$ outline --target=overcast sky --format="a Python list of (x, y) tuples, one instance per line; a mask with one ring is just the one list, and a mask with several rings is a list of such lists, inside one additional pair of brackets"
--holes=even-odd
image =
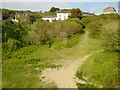
[[(79, 8), (83, 11), (89, 12), (93, 12), (97, 14), (100, 13), (102, 13), (104, 8), (108, 7), (109, 6), (113, 6), (118, 12), (118, 1), (120, 0), (2, 0), (2, 5), (0, 5), (0, 8), (3, 8), (17, 10), (24, 10), (39, 11), (48, 11), (51, 7), (55, 6), (54, 7), (62, 8), (61, 9), (65, 8), (68, 9), (75, 8)], [(66, 2), (63, 2), (64, 1)]]
[(2, 0), (2, 2), (118, 2), (120, 0)]

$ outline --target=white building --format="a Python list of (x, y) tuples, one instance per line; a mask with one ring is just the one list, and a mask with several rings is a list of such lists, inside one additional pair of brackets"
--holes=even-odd
[(67, 20), (70, 15), (71, 15), (70, 11), (57, 11), (57, 16), (56, 20)]
[(103, 14), (107, 14), (116, 13), (116, 12), (115, 8), (111, 7), (108, 7), (103, 10)]
[(47, 21), (52, 22), (54, 20), (66, 20), (70, 17), (68, 16), (71, 15), (70, 11), (57, 11), (57, 15), (45, 15), (41, 18), (44, 20), (49, 20)]
[(45, 15), (41, 18), (44, 20), (49, 20), (47, 21), (52, 22), (54, 19), (55, 21), (57, 17), (55, 16), (57, 15)]

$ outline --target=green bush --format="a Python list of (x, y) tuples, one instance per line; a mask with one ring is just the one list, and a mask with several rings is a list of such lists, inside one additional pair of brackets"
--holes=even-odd
[(21, 42), (14, 39), (11, 39), (11, 38), (7, 40), (9, 41), (2, 45), (5, 45), (2, 47), (6, 50), (15, 51), (15, 50), (20, 48), (24, 46), (23, 45)]
[(119, 38), (118, 33), (120, 33), (118, 29), (118, 20), (111, 20), (111, 21), (103, 25), (101, 29), (100, 37), (103, 43), (103, 47), (107, 50), (118, 50), (119, 48), (118, 49)]
[(89, 35), (90, 37), (94, 37), (94, 38), (99, 36), (99, 35), (101, 31), (101, 24), (97, 21), (94, 21), (90, 22), (87, 26), (87, 30), (89, 31)]
[(98, 17), (96, 16), (85, 16), (87, 17), (83, 17), (80, 21), (83, 28), (86, 28), (89, 23), (98, 19), (95, 19)]
[(65, 38), (69, 37), (73, 35), (81, 32), (82, 30), (82, 26), (79, 24), (74, 22), (62, 21), (58, 21), (50, 23), (46, 21), (39, 21), (31, 25), (30, 30), (24, 37), (23, 35), (23, 41), (29, 44), (33, 44), (35, 45), (39, 43), (44, 43), (48, 41), (48, 40), (52, 42), (57, 41), (63, 40)]
[(40, 43), (40, 38), (41, 40), (40, 36), (36, 31), (32, 30), (27, 32), (29, 33), (23, 37), (23, 41), (24, 41), (28, 44), (32, 45), (36, 45)]

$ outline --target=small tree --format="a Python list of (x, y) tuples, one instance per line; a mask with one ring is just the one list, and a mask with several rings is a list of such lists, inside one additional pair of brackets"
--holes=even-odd
[(101, 30), (101, 23), (97, 21), (93, 21), (87, 25), (87, 28), (89, 32), (90, 37), (94, 37), (94, 38), (98, 37), (101, 31), (100, 28)]
[(36, 31), (32, 30), (28, 32), (28, 34), (23, 37), (23, 41), (24, 41), (29, 44), (34, 45), (38, 45), (36, 44), (40, 43), (40, 36)]
[(56, 11), (61, 9), (53, 7), (50, 9), (50, 12), (56, 12)]
[(8, 13), (11, 12), (7, 9), (2, 9), (2, 14), (3, 20), (5, 20), (9, 18), (10, 18), (10, 14)]
[(82, 17), (82, 11), (78, 8), (76, 9), (71, 9), (71, 15), (68, 17), (73, 18), (77, 18), (81, 19)]

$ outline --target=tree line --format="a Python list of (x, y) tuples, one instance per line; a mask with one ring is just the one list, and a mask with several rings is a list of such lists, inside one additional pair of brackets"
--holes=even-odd
[[(115, 14), (101, 15), (98, 16), (94, 15), (94, 16), (79, 17), (78, 14), (80, 10), (79, 9), (72, 9), (71, 11), (73, 10), (73, 16), (69, 17), (69, 19), (64, 21), (55, 21), (51, 23), (47, 22), (49, 21), (44, 21), (41, 19), (41, 15), (37, 14), (39, 13), (34, 13), (26, 17), (29, 18), (25, 21), (21, 21), (17, 23), (10, 20), (3, 20), (2, 31), (2, 40), (3, 48), (4, 52), (6, 50), (14, 51), (28, 45), (38, 45), (48, 44), (50, 48), (52, 44), (52, 43), (58, 41), (65, 39), (63, 38), (68, 38), (74, 35), (83, 33), (84, 32), (87, 30), (89, 32), (89, 36), (92, 38), (99, 38), (103, 42), (103, 46), (108, 50), (117, 50), (118, 48), (118, 19), (119, 15)], [(6, 17), (5, 14), (3, 14), (3, 17)], [(76, 12), (75, 14), (74, 12), (75, 10)], [(21, 20), (23, 18), (22, 16)], [(3, 13), (5, 13), (4, 11)], [(79, 15), (81, 16), (81, 14)], [(19, 17), (18, 19), (20, 19)]]

